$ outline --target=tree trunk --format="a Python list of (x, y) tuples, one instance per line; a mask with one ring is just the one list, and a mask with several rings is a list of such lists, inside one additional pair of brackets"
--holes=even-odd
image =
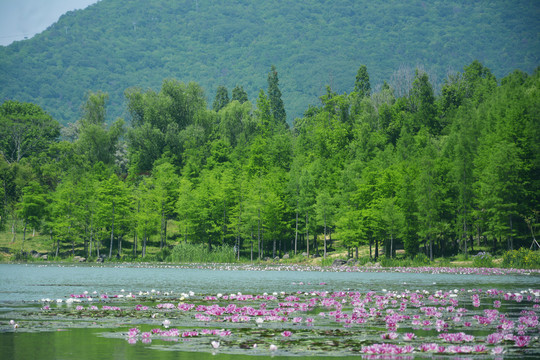
[(25, 218), (24, 222), (23, 231), (23, 237), (21, 247), (21, 252), (23, 249), (25, 238), (27, 226), (27, 222)]
[(146, 250), (147, 232), (146, 233), (147, 225), (147, 219), (145, 222), (144, 234), (143, 235), (142, 253), (142, 255), (143, 259), (144, 258), (146, 254)]
[(379, 240), (375, 239), (375, 255), (374, 259), (376, 260), (378, 259), (379, 251), (378, 245), (378, 241)]
[(121, 233), (118, 237), (118, 249), (117, 254), (119, 259), (121, 257), (122, 249), (122, 236)]
[(327, 234), (326, 218), (326, 214), (324, 214), (324, 255), (324, 259), (326, 259), (327, 251), (327, 238), (326, 240)]
[(54, 247), (53, 235), (52, 234), (52, 230), (50, 230), (50, 238), (51, 244), (53, 244)]
[(133, 256), (135, 259), (137, 252), (137, 240), (138, 234), (136, 228), (134, 232), (133, 247)]
[(259, 261), (262, 257), (261, 248), (261, 224), (260, 211), (260, 207), (258, 210), (258, 255)]
[(509, 216), (510, 233), (509, 236), (509, 250), (513, 250), (514, 249), (513, 244), (513, 234), (512, 236), (513, 226), (512, 217), (510, 214)]
[(101, 229), (99, 227), (98, 229), (98, 237), (96, 241), (96, 251), (98, 259), (100, 256), (100, 244), (101, 246), (100, 239), (101, 239), (100, 234)]
[(358, 260), (358, 246), (355, 246), (355, 259)]
[(68, 228), (68, 235), (72, 240), (72, 256), (74, 256), (75, 239), (76, 238), (71, 236), (71, 230), (72, 224), (71, 222)]
[(115, 207), (115, 203), (113, 200), (112, 205), (112, 220), (110, 245), (109, 258), (109, 260), (112, 256), (112, 252), (114, 235), (114, 221)]
[(237, 237), (237, 258), (238, 262), (240, 258), (240, 254), (241, 236), (241, 211), (242, 209), (240, 205), (240, 207), (238, 217)]
[(161, 207), (162, 205), (161, 222), (160, 241), (160, 249), (162, 249), (164, 245), (164, 237), (165, 227), (164, 223), (166, 222), (164, 220), (165, 216), (164, 203), (162, 200)]
[(392, 258), (394, 257), (393, 242), (393, 235), (391, 231), (390, 234), (391, 237), (390, 242), (390, 257)]
[(222, 235), (222, 246), (225, 245), (226, 227), (226, 207), (225, 200), (223, 206), (224, 206), (223, 213), (223, 218)]
[(11, 231), (13, 236), (11, 242), (12, 243), (14, 243), (16, 238), (16, 229), (15, 224), (16, 220), (13, 220), (12, 225), (12, 229)]
[(92, 254), (92, 249), (94, 237), (93, 228), (93, 220), (91, 217), (90, 228), (90, 232), (89, 247), (89, 251), (90, 257)]
[(89, 257), (88, 248), (88, 229), (86, 224), (84, 228), (85, 233), (84, 238), (84, 243), (83, 245), (84, 249), (84, 253), (85, 253), (87, 258)]
[(307, 256), (309, 259), (309, 222), (308, 213), (306, 210), (306, 242)]
[[(295, 233), (294, 248), (294, 252), (295, 256), (297, 255), (297, 251), (298, 233), (298, 208), (296, 211), (296, 220)], [(298, 207), (298, 199), (297, 201), (297, 209)]]
[(164, 224), (164, 247), (167, 246), (168, 227), (168, 220), (166, 216), (165, 215)]
[(433, 261), (433, 237), (434, 236), (430, 235), (429, 246), (429, 255), (430, 261)]

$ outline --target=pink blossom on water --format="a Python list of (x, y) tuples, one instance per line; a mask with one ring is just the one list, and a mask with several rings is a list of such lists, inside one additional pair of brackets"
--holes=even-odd
[(410, 341), (416, 338), (416, 335), (413, 333), (407, 333), (403, 334), (403, 340), (406, 341)]
[(391, 333), (387, 333), (381, 334), (381, 338), (384, 340), (385, 339), (392, 339), (392, 340), (397, 338), (398, 336), (398, 334), (394, 332), (389, 332)]
[(515, 345), (518, 347), (526, 347), (529, 345), (531, 338), (530, 336), (516, 336), (518, 337), (514, 337)]

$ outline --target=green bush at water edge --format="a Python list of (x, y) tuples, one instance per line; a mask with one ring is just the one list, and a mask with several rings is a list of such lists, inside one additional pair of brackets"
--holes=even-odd
[(521, 248), (518, 250), (513, 250), (505, 252), (503, 255), (502, 267), (509, 268), (537, 269), (540, 269), (540, 251), (533, 251), (529, 249)]
[(493, 260), (493, 258), (489, 253), (485, 252), (479, 252), (477, 255), (473, 256), (473, 267), (477, 267), (490, 268), (494, 267)]
[(170, 255), (166, 259), (167, 261), (183, 263), (234, 263), (236, 254), (233, 247), (226, 245), (215, 247), (209, 252), (207, 246), (203, 244), (198, 244), (180, 243), (174, 247)]

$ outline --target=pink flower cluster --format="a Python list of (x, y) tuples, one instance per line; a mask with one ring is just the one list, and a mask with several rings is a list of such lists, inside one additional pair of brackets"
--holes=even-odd
[(458, 332), (460, 333), (444, 333), (439, 335), (438, 338), (442, 339), (446, 342), (453, 343), (470, 342), (474, 341), (475, 337), (473, 335), (469, 335), (462, 332)]
[(375, 344), (367, 346), (363, 346), (361, 350), (363, 354), (391, 354), (395, 355), (412, 353), (414, 351), (414, 347), (409, 345), (404, 346), (400, 346), (392, 344), (384, 343), (379, 344)]

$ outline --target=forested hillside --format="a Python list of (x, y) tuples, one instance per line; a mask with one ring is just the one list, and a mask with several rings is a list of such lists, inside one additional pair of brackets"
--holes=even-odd
[[(369, 243), (375, 259), (381, 250), (390, 258), (399, 248), (412, 257), (421, 252), (430, 258), (470, 253), (480, 246), (494, 253), (531, 245), (538, 228), (540, 185), (540, 70), (530, 74), (517, 70), (499, 80), (477, 60), (444, 81), (440, 95), (436, 95), (427, 73), (417, 70), (407, 91), (401, 96), (385, 82), (379, 91), (373, 89), (368, 68), (362, 64), (351, 79), (352, 92), (340, 94), (328, 87), (316, 106), (311, 106), (290, 127), (285, 120), (278, 68), (270, 67), (263, 88), (252, 104), (240, 86), (230, 92), (221, 87), (210, 108), (200, 84), (165, 79), (159, 90), (132, 88), (125, 93), (131, 123), (128, 127), (122, 119), (106, 124), (107, 93), (89, 92), (79, 121), (67, 130), (37, 105), (13, 101), (4, 102), (0, 108), (0, 140), (1, 224), (24, 234), (34, 228), (47, 236), (51, 253), (143, 257), (149, 240), (166, 249), (171, 242), (201, 244), (209, 249), (219, 246), (235, 246), (245, 258), (253, 248), (256, 258), (273, 257), (284, 252), (325, 255), (329, 245), (350, 248)], [(59, 141), (60, 130), (68, 140)], [(174, 223), (176, 231), (167, 230)]]
[(310, 0), (262, 1), (235, 0), (229, 1), (195, 0), (172, 1), (160, 0), (102, 0), (84, 10), (69, 12), (47, 30), (31, 39), (0, 48), (0, 100), (28, 101), (38, 104), (62, 124), (73, 123), (78, 120), (86, 91), (103, 91), (109, 93), (108, 120), (128, 116), (123, 93), (130, 86), (158, 91), (164, 78), (174, 78), (184, 82), (195, 81), (204, 89), (209, 104), (221, 84), (232, 90), (237, 85), (242, 86), (254, 103), (260, 89), (265, 87), (265, 75), (273, 63), (280, 71), (281, 87), (288, 123), (301, 116), (309, 104), (317, 105), (328, 84), (336, 93), (351, 92), (356, 69), (363, 63), (369, 67), (373, 89), (379, 89), (386, 80), (400, 97), (412, 82), (415, 67), (426, 69), (437, 92), (449, 72), (457, 72), (476, 58), (501, 79), (515, 69), (531, 73), (540, 61), (540, 7), (538, 1), (424, 1)]

